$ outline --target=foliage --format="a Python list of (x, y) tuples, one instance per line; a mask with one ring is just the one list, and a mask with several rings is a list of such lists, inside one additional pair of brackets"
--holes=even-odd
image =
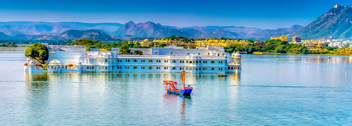
[(352, 48), (338, 48), (340, 49), (335, 49), (333, 53), (333, 54), (338, 55), (351, 55), (352, 53)]
[(0, 44), (0, 47), (17, 47), (16, 43), (14, 42), (10, 42), (6, 44), (4, 43), (5, 44)]
[(29, 57), (37, 61), (42, 64), (44, 64), (47, 59), (48, 61), (49, 53), (49, 52), (47, 48), (44, 44), (38, 43), (34, 43), (34, 44), (28, 47), (25, 51), (25, 56), (28, 57)]
[(280, 45), (276, 47), (275, 52), (278, 53), (285, 53), (287, 52), (283, 49), (287, 46), (283, 45)]
[(43, 70), (47, 70), (48, 69), (48, 65), (50, 64), (44, 64)]
[(130, 52), (129, 46), (127, 44), (123, 44), (119, 49), (119, 54), (129, 54)]
[(143, 55), (143, 52), (140, 50), (136, 50), (132, 53), (135, 55)]

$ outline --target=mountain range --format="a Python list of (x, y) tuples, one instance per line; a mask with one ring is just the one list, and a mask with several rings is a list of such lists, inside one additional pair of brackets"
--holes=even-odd
[(139, 23), (135, 23), (131, 21), (124, 24), (116, 23), (93, 23), (71, 22), (21, 22), (15, 21), (13, 22), (0, 22), (0, 39), (8, 39), (31, 40), (71, 40), (83, 38), (100, 40), (103, 41), (113, 41), (136, 40), (162, 38), (173, 35), (182, 36), (190, 38), (209, 38), (220, 37), (237, 39), (238, 38), (244, 39), (251, 38), (260, 40), (264, 40), (268, 39), (272, 36), (277, 36), (290, 34), (302, 28), (304, 26), (295, 25), (289, 28), (281, 28), (273, 30), (248, 27), (224, 26), (199, 26), (179, 28), (172, 26), (164, 26), (158, 23), (151, 22)]
[(173, 26), (164, 26), (158, 23), (151, 22), (137, 23), (130, 21), (124, 24), (116, 23), (93, 23), (71, 22), (28, 22), (22, 21), (4, 22), (0, 22), (0, 40), (7, 39), (39, 40), (71, 40), (83, 38), (90, 39), (94, 39), (108, 42), (110, 41), (141, 40), (146, 38), (151, 39), (162, 38), (174, 35), (190, 38), (219, 38), (246, 39), (265, 40), (283, 35), (289, 35), (289, 40), (290, 42), (290, 37), (297, 36), (303, 39), (318, 39), (323, 38), (352, 39), (352, 6), (345, 6), (337, 5), (318, 18), (307, 26), (294, 25), (288, 28), (268, 29), (264, 29), (252, 27), (234, 26), (201, 26), (185, 27), (181, 28)]
[(335, 7), (331, 9), (327, 12), (319, 17), (314, 21), (302, 29), (296, 32), (289, 36), (298, 36), (302, 38), (303, 39), (317, 39), (324, 38), (345, 39), (352, 39), (352, 6), (346, 6), (336, 5)]

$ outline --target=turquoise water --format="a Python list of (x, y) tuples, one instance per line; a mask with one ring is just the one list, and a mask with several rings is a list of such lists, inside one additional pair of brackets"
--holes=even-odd
[(317, 55), (242, 55), (243, 69), (241, 73), (230, 75), (226, 78), (219, 78), (213, 74), (187, 74), (186, 83), (194, 87), (191, 97), (184, 97), (166, 94), (161, 82), (165, 79), (169, 79), (181, 81), (179, 74), (157, 73), (46, 73), (31, 74), (23, 72), (23, 66), (25, 62), (24, 49), (12, 49), (0, 48), (0, 125), (286, 125), (335, 125), (342, 124), (347, 125), (352, 123), (352, 60), (345, 56), (332, 56), (329, 60), (326, 55), (321, 56)]

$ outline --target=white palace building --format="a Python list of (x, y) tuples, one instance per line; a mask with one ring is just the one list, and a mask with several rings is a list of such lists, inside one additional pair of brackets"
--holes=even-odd
[[(91, 51), (85, 51), (85, 46), (71, 46), (47, 45), (49, 52), (48, 67), (47, 71), (50, 72), (179, 72), (183, 70), (190, 73), (232, 73), (241, 71), (241, 57), (239, 53), (233, 53), (230, 57), (230, 54), (224, 51), (223, 47), (216, 46), (198, 47), (195, 49), (183, 49), (183, 47), (176, 47), (174, 44), (169, 47), (159, 48), (156, 47), (152, 48), (131, 48), (131, 51), (138, 50), (142, 51), (144, 55), (125, 55), (119, 54), (119, 48), (114, 48), (110, 51), (103, 51), (91, 49)], [(25, 71), (33, 72), (38, 71), (45, 71), (41, 68), (37, 68), (35, 62), (29, 59), (25, 65)]]

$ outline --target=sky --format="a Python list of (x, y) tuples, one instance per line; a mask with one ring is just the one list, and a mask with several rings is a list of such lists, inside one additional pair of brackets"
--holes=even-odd
[(105, 22), (126, 23), (130, 21), (137, 23), (150, 21), (164, 25), (180, 27), (199, 26), (215, 25), (218, 26), (237, 26), (254, 27), (266, 29), (284, 28), (294, 25), (299, 25), (306, 26), (320, 16), (327, 12), (336, 4), (347, 6), (352, 5), (352, 0), (125, 0), (121, 1), (117, 0), (0, 0), (0, 21), (34, 21), (57, 22), (81, 22), (96, 23)]

